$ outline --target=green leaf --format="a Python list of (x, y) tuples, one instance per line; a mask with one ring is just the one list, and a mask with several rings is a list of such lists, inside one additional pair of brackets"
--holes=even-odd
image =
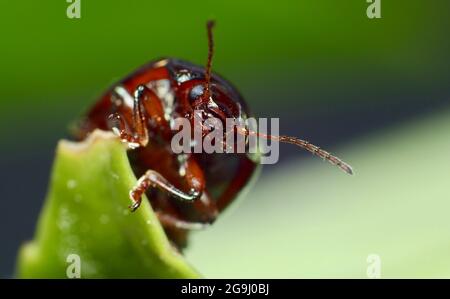
[(70, 264), (67, 260), (68, 255), (77, 254), (80, 258), (81, 278), (195, 278), (200, 276), (170, 244), (147, 199), (143, 198), (143, 204), (136, 212), (130, 213), (127, 207), (130, 203), (127, 194), (136, 181), (128, 160), (125, 147), (113, 134), (96, 130), (86, 141), (79, 143), (61, 141), (58, 146), (48, 195), (38, 223), (35, 239), (21, 248), (18, 259), (17, 276), (23, 278), (65, 278), (67, 269)]

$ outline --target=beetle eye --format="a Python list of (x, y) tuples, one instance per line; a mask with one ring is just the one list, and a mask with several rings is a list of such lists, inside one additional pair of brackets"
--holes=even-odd
[(190, 102), (192, 103), (198, 99), (199, 97), (203, 95), (204, 91), (204, 86), (202, 85), (197, 85), (193, 87), (190, 92), (189, 95)]

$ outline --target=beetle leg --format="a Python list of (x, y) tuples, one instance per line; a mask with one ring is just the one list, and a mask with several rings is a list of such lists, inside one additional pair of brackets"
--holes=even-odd
[(141, 146), (139, 136), (138, 138), (135, 134), (129, 133), (129, 130), (123, 117), (118, 113), (114, 113), (109, 116), (109, 119), (117, 124), (118, 125), (113, 125), (112, 128), (113, 132), (124, 142), (126, 142), (129, 148), (133, 149), (138, 147)]
[(133, 106), (133, 110), (131, 124), (131, 128), (127, 128), (124, 118), (118, 113), (112, 114), (109, 118), (119, 123), (119, 128), (113, 125), (113, 131), (125, 142), (127, 142), (130, 148), (145, 147), (149, 140), (147, 125), (147, 118), (143, 111), (144, 109), (142, 104), (144, 95), (144, 90), (142, 86), (140, 86), (135, 90), (133, 98), (123, 86), (117, 86), (114, 90), (114, 93), (122, 103)]
[(210, 224), (208, 223), (198, 222), (194, 222), (186, 221), (170, 214), (167, 214), (156, 211), (155, 214), (157, 215), (158, 219), (163, 227), (167, 228), (168, 227), (177, 228), (175, 229), (194, 230), (199, 230), (204, 228), (208, 226)]
[(146, 191), (149, 187), (157, 188), (161, 190), (165, 191), (171, 195), (180, 199), (184, 201), (193, 201), (201, 197), (201, 192), (192, 188), (188, 193), (183, 192), (177, 188), (165, 179), (162, 175), (157, 172), (153, 170), (148, 170), (144, 175), (140, 177), (136, 184), (129, 193), (130, 197), (133, 202), (130, 207), (131, 211), (135, 211), (139, 207), (141, 202), (142, 196)]
[(164, 106), (163, 105), (160, 98), (150, 89), (143, 85), (139, 85), (136, 91), (139, 94), (140, 104), (144, 111), (148, 117), (151, 125), (157, 127), (159, 132), (160, 130), (166, 137), (171, 135), (171, 130), (169, 124), (165, 118)]
[(143, 109), (144, 87), (141, 85), (136, 88), (134, 95), (133, 110), (133, 126), (136, 133), (140, 141), (140, 146), (146, 146), (149, 140), (147, 125), (147, 120), (146, 116), (143, 111)]
[(144, 147), (149, 143), (148, 125), (152, 125), (158, 128), (158, 130), (162, 132), (165, 137), (170, 136), (171, 131), (168, 123), (164, 117), (164, 109), (161, 101), (152, 90), (143, 85), (139, 85), (135, 90), (134, 94), (134, 98), (121, 86), (116, 87), (114, 91), (116, 96), (118, 96), (121, 102), (129, 106), (133, 106), (132, 116), (127, 118), (131, 118), (131, 126), (128, 127), (123, 117), (121, 117), (119, 113), (111, 114), (109, 118), (118, 123), (118, 127), (113, 125), (113, 130), (123, 141), (128, 143), (129, 147), (133, 149), (139, 147)]
[(199, 230), (205, 228), (214, 222), (218, 214), (218, 211), (214, 201), (211, 198), (205, 189), (199, 199), (189, 205), (193, 210), (188, 212), (190, 216), (188, 220), (185, 213), (179, 213), (179, 210), (174, 206), (174, 202), (168, 202), (166, 198), (162, 199), (166, 205), (170, 205), (170, 207), (166, 207), (160, 210), (156, 204), (155, 212), (166, 233), (177, 246), (179, 248), (185, 247), (187, 242), (186, 237), (186, 230)]

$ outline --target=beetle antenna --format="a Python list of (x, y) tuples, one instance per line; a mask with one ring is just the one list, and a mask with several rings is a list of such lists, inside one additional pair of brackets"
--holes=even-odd
[(208, 46), (208, 57), (205, 72), (205, 79), (206, 83), (205, 92), (206, 99), (208, 99), (209, 101), (210, 95), (211, 73), (212, 71), (212, 60), (214, 52), (214, 45), (213, 34), (212, 30), (215, 24), (215, 21), (211, 20), (210, 19), (207, 23)]
[(248, 130), (249, 129), (243, 129), (244, 132), (240, 132), (246, 136), (255, 135), (262, 138), (270, 140), (274, 140), (280, 142), (292, 144), (300, 147), (308, 151), (314, 155), (319, 157), (332, 164), (335, 165), (348, 174), (353, 175), (353, 170), (351, 166), (337, 157), (324, 150), (317, 146), (312, 144), (309, 142), (296, 137), (268, 135)]

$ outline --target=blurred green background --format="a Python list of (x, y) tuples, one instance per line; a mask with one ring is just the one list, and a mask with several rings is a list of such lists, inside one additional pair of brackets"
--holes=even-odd
[(216, 19), (214, 69), (237, 86), (256, 115), (262, 117), (279, 117), (282, 133), (303, 137), (337, 154), (354, 166), (357, 175), (350, 177), (289, 145), (282, 146), (280, 163), (265, 167), (261, 178), (242, 201), (225, 213), (212, 228), (193, 234), (186, 258), (208, 277), (366, 277), (368, 254), (380, 255), (382, 277), (450, 277), (450, 219), (447, 215), (450, 205), (449, 175), (450, 167), (450, 42), (448, 36), (450, 21), (450, 5), (448, 1), (382, 0), (382, 19), (367, 19), (365, 0), (239, 1), (129, 1), (81, 0), (81, 19), (68, 19), (66, 15), (67, 1), (0, 0), (0, 45), (1, 115), (0, 182), (2, 207), (0, 211), (0, 276), (11, 276), (18, 246), (32, 236), (36, 219), (44, 198), (56, 141), (67, 136), (68, 125), (87, 109), (109, 85), (148, 61), (161, 57), (178, 57), (199, 64), (205, 64), (207, 52), (205, 21), (211, 18)]

